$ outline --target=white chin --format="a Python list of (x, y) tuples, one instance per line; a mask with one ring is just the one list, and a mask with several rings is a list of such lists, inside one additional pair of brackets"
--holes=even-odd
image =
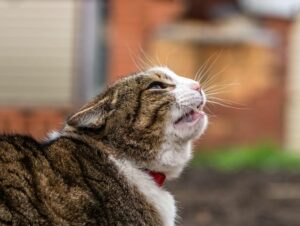
[(202, 135), (207, 127), (208, 121), (207, 115), (205, 113), (201, 112), (198, 117), (194, 120), (192, 121), (182, 122), (174, 124), (174, 127), (176, 135), (181, 138), (185, 140), (190, 140), (195, 139)]

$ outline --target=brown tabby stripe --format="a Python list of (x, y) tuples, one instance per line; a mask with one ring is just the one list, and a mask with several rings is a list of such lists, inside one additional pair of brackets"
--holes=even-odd
[[(143, 196), (133, 187), (129, 186), (126, 181), (109, 160), (106, 153), (94, 148), (87, 143), (74, 138), (63, 137), (48, 143), (40, 144), (30, 138), (16, 135), (17, 136), (0, 136), (0, 151), (1, 155), (0, 164), (0, 225), (85, 225), (84, 221), (88, 225), (161, 225), (160, 220), (157, 216), (155, 210), (145, 201)], [(85, 196), (80, 196), (72, 191), (80, 188)], [(60, 186), (70, 192), (59, 193)], [(48, 174), (48, 179), (44, 182), (40, 180)], [(83, 198), (78, 200), (71, 198), (75, 195)], [(65, 206), (63, 211), (59, 212), (61, 205)], [(59, 199), (53, 198), (53, 194), (58, 195)], [(68, 171), (71, 166), (75, 171)], [(45, 205), (46, 201), (51, 205)], [(73, 204), (75, 209), (71, 210)], [(18, 200), (23, 203), (16, 202)]]
[(168, 81), (172, 81), (173, 82), (171, 78), (168, 76), (164, 74), (159, 73), (155, 73), (155, 76), (159, 78), (159, 79), (163, 79)]
[[(90, 183), (91, 179), (89, 176), (88, 177), (84, 169), (83, 163), (81, 162), (80, 157), (79, 157), (75, 155), (75, 158), (79, 165), (82, 176), (83, 179), (85, 184), (89, 190), (93, 195), (93, 199), (94, 198), (100, 203), (105, 203), (104, 201), (104, 197), (97, 193), (97, 190), (96, 190), (91, 182)], [(102, 218), (103, 218), (105, 222), (108, 217), (110, 215), (108, 214), (106, 209), (103, 209), (102, 214)]]
[[(6, 168), (3, 173), (8, 172), (9, 178), (1, 178), (0, 184), (5, 185), (1, 189), (1, 197), (2, 203), (8, 207), (8, 209), (11, 209), (11, 205), (12, 200), (8, 194), (15, 193), (22, 195), (22, 197), (26, 197), (27, 203), (30, 207), (36, 211), (44, 220), (47, 219), (46, 215), (38, 208), (34, 208), (37, 204), (37, 193), (33, 186), (32, 189), (33, 182), (26, 176), (31, 173), (26, 167), (25, 167), (30, 160), (25, 157), (21, 158), (18, 162), (22, 165), (24, 170), (22, 174), (14, 169), (10, 169), (12, 161), (8, 160), (6, 161), (4, 160), (5, 156), (2, 155), (2, 159), (4, 163), (9, 164)], [(32, 147), (37, 144), (30, 138), (24, 136), (24, 141), (28, 141), (23, 143), (23, 140), (14, 139), (18, 137), (7, 137), (6, 135), (6, 139), (5, 143), (10, 144), (15, 150), (15, 152), (25, 152), (27, 148), (32, 148), (34, 149), (38, 147)], [(11, 213), (14, 212), (21, 216), (26, 221), (30, 222), (30, 216), (27, 216), (26, 211), (28, 207), (21, 204), (16, 208), (12, 211), (8, 211)], [(7, 184), (7, 181), (15, 178), (17, 183), (11, 184)], [(33, 151), (28, 153), (32, 154), (36, 151), (32, 150)], [(18, 185), (21, 182), (23, 184), (22, 186)], [(0, 140), (3, 144), (3, 138)], [(25, 185), (27, 185), (26, 187), (22, 187)], [(6, 192), (11, 191), (8, 193)]]
[(168, 100), (164, 102), (159, 105), (154, 111), (151, 115), (151, 118), (149, 122), (146, 126), (145, 128), (149, 129), (149, 128), (155, 124), (158, 119), (158, 115), (162, 108), (164, 108), (166, 106), (170, 105), (169, 100)]
[(133, 119), (133, 123), (136, 123), (136, 121), (138, 118), (140, 114), (141, 106), (142, 108), (142, 103), (141, 99), (143, 95), (143, 93), (148, 89), (142, 89), (144, 90), (140, 90), (138, 93), (137, 97), (136, 106), (133, 111), (134, 112)]

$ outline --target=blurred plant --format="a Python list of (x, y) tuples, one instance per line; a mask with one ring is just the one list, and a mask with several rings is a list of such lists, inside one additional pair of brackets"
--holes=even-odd
[(192, 166), (214, 168), (225, 171), (245, 169), (275, 170), (300, 170), (300, 155), (291, 153), (286, 151), (282, 150), (275, 145), (270, 144), (261, 144), (253, 146), (235, 147), (227, 148), (218, 150), (211, 152), (196, 152), (195, 156), (192, 162)]

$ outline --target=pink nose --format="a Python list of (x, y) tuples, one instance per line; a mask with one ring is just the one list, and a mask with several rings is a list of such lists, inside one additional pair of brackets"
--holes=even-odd
[(201, 87), (199, 83), (194, 83), (191, 88), (194, 90), (199, 91), (201, 90)]

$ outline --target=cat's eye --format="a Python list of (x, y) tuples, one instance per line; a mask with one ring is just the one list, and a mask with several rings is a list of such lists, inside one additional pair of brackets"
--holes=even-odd
[(163, 89), (167, 88), (167, 85), (161, 82), (156, 81), (151, 83), (150, 84), (147, 89), (153, 89), (158, 90), (159, 89)]

